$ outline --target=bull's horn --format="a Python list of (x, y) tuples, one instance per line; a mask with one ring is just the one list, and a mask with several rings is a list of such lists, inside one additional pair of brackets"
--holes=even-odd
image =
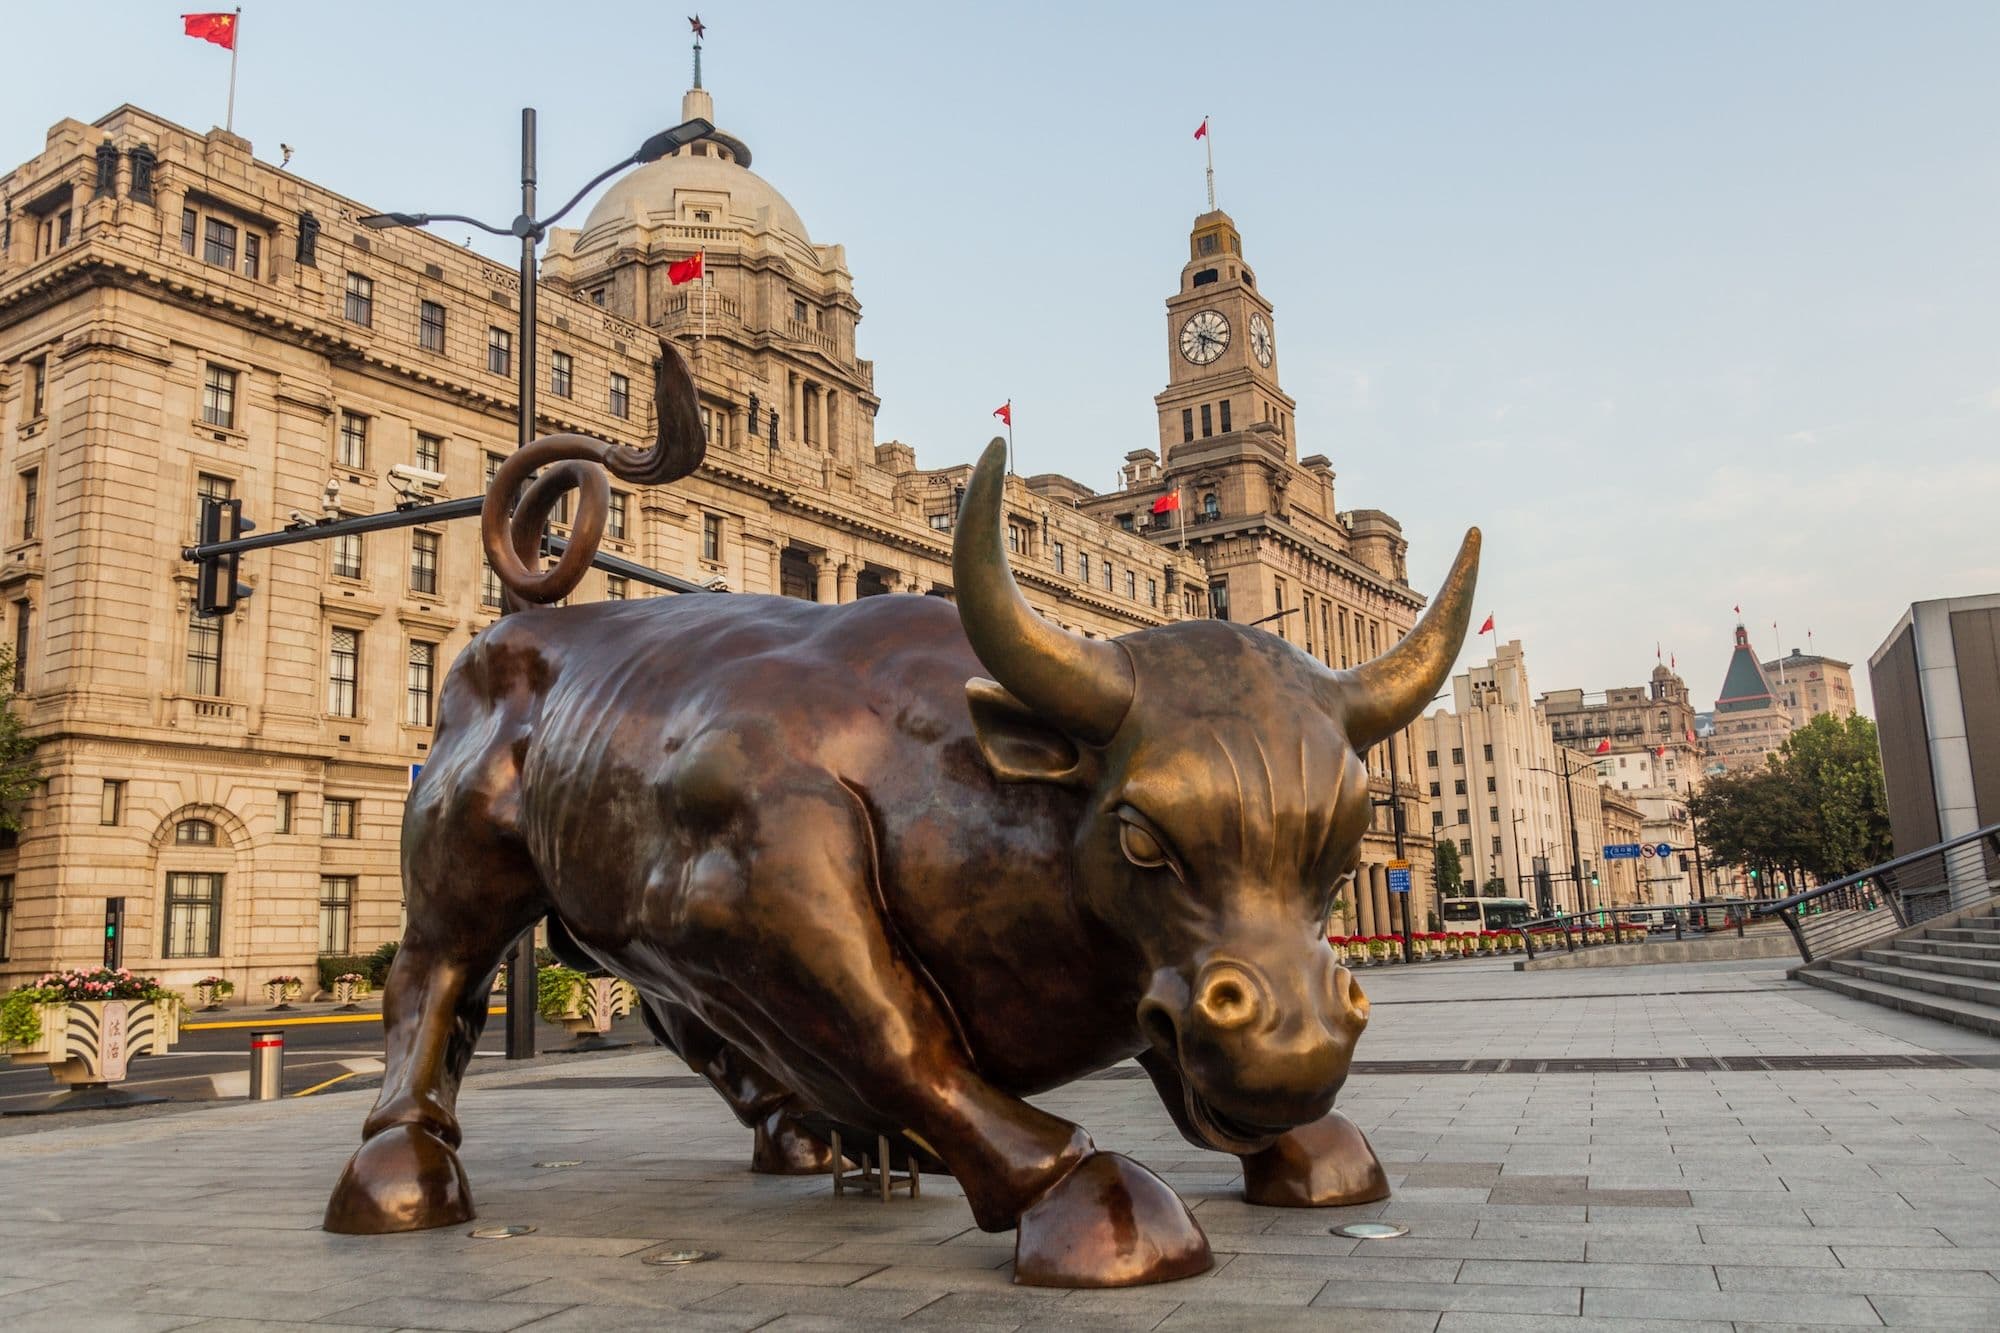
[(1087, 639), (1052, 626), (1029, 606), (1012, 577), (1003, 540), (1003, 490), (1008, 447), (996, 437), (981, 456), (962, 501), (954, 539), (953, 576), (960, 619), (975, 654), (994, 678), (1034, 713), (1077, 739), (1103, 744), (1116, 732), (1133, 699), (1134, 680), (1127, 650), (1114, 642)]
[(1469, 629), (1481, 542), (1480, 530), (1468, 530), (1451, 570), (1439, 592), (1411, 632), (1386, 653), (1351, 670), (1336, 672), (1338, 713), (1356, 751), (1363, 751), (1403, 728), (1419, 717), (1447, 679)]

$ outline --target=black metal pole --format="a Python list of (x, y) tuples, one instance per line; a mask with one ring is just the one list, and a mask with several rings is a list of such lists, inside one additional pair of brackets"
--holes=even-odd
[[(537, 243), (540, 237), (533, 223), (536, 200), (536, 109), (522, 108), (521, 213), (514, 226), (521, 239), (518, 351), (518, 446), (525, 447), (535, 436), (536, 414), (535, 408), (537, 301)], [(535, 1054), (536, 972), (534, 952), (535, 932), (531, 927), (516, 943), (508, 961), (505, 1056), (508, 1060), (529, 1059)]]
[[(1405, 814), (1400, 792), (1395, 735), (1391, 734), (1387, 741), (1390, 773), (1392, 825), (1395, 859), (1407, 862), (1405, 839)], [(1402, 895), (1402, 943), (1405, 964), (1413, 961), (1411, 914), (1415, 893), (1413, 872), (1405, 872), (1410, 874), (1410, 889)]]
[(1572, 783), (1573, 773), (1565, 753), (1563, 777), (1572, 857), (1572, 877), (1580, 910), (1588, 911), (1588, 902), (1581, 872), (1580, 849)]

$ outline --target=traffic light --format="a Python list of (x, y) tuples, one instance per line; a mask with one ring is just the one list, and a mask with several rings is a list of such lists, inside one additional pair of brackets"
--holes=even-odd
[[(198, 562), (196, 610), (203, 616), (227, 615), (234, 610), (239, 599), (253, 591), (237, 582), (239, 556), (232, 554), (208, 556)], [(237, 539), (254, 529), (254, 523), (242, 517), (240, 499), (211, 497), (203, 497), (199, 543), (204, 546)]]
[(1595, 870), (1590, 871), (1590, 883), (1592, 888), (1595, 889), (1599, 887), (1599, 873)]
[(125, 912), (125, 898), (121, 896), (106, 898), (103, 958), (103, 966), (113, 970), (122, 964), (122, 929)]

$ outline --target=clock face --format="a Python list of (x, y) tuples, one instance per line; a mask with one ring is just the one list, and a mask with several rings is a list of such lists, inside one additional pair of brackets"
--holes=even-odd
[(1178, 342), (1179, 350), (1185, 359), (1194, 364), (1205, 365), (1215, 361), (1227, 347), (1231, 332), (1227, 319), (1218, 311), (1206, 308), (1190, 316), (1181, 329)]
[(1270, 326), (1261, 313), (1253, 313), (1250, 320), (1250, 345), (1258, 363), (1267, 368), (1272, 364), (1273, 352), (1273, 340)]

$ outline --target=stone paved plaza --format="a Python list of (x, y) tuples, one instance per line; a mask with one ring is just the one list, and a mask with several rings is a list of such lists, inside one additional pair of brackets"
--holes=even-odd
[[(1669, 1330), (1860, 1326), (2000, 1328), (2000, 1042), (1792, 984), (1769, 962), (1515, 973), (1503, 962), (1470, 961), (1364, 973), (1376, 1012), (1359, 1054), (1366, 1061), (1508, 1059), (1509, 1073), (1356, 1073), (1341, 1104), (1370, 1133), (1397, 1190), (1390, 1202), (1339, 1212), (1253, 1208), (1239, 1202), (1232, 1161), (1185, 1146), (1135, 1070), (1120, 1069), (1039, 1099), (1162, 1173), (1193, 1205), (1217, 1252), (1214, 1271), (1189, 1282), (1118, 1292), (1059, 1292), (1010, 1285), (1011, 1237), (978, 1233), (950, 1182), (926, 1177), (921, 1200), (835, 1199), (827, 1181), (751, 1177), (746, 1133), (662, 1051), (484, 1072), (467, 1082), (465, 1159), (485, 1222), (532, 1224), (532, 1236), (475, 1241), (464, 1228), (390, 1238), (337, 1238), (316, 1230), (324, 1194), (354, 1142), (369, 1096), (345, 1092), (257, 1105), (223, 1103), (115, 1123), (39, 1124), (0, 1145), (0, 1326), (54, 1329), (816, 1329), (912, 1324), (987, 1327)], [(1811, 1067), (1735, 1072), (1518, 1073), (1525, 1059), (1760, 1057)], [(1328, 1234), (1339, 1221), (1378, 1216), (1408, 1225), (1408, 1237), (1363, 1243)], [(646, 1253), (688, 1245), (718, 1252), (716, 1260), (678, 1269), (646, 1266)]]

